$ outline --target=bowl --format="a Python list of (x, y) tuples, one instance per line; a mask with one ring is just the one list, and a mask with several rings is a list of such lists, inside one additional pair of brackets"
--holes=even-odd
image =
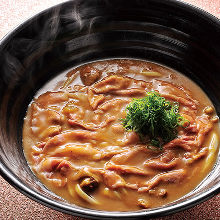
[(34, 95), (46, 82), (67, 69), (90, 61), (108, 58), (135, 58), (148, 60), (168, 66), (184, 74), (196, 82), (206, 93), (214, 104), (218, 115), (220, 115), (220, 21), (211, 15), (199, 9), (179, 1), (169, 0), (128, 0), (77, 0), (66, 2), (48, 9), (31, 18), (8, 34), (0, 43), (0, 171), (1, 175), (13, 186), (25, 195), (38, 202), (54, 209), (77, 216), (102, 219), (118, 218), (130, 219), (168, 215), (191, 207), (210, 198), (220, 192), (220, 159), (219, 155), (212, 170), (202, 183), (190, 193), (176, 201), (164, 206), (147, 210), (128, 212), (114, 212), (100, 211), (83, 208), (67, 202), (50, 191), (39, 181), (31, 171), (24, 156), (22, 145), (22, 132), (23, 120), (28, 106)]

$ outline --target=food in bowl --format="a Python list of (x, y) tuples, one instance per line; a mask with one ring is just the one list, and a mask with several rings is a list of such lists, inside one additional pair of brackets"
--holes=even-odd
[(24, 152), (29, 165), (35, 174), (49, 189), (73, 204), (93, 209), (115, 211), (128, 211), (158, 207), (176, 200), (191, 191), (205, 178), (212, 168), (216, 160), (219, 142), (219, 125), (213, 104), (201, 89), (188, 78), (166, 67), (150, 62), (132, 59), (113, 59), (88, 63), (69, 71), (66, 75), (62, 74), (48, 83), (38, 92), (28, 108), (23, 129), (23, 142)]

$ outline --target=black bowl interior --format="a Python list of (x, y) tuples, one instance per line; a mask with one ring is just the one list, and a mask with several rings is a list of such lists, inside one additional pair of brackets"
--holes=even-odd
[(157, 62), (172, 68), (184, 74), (196, 82), (208, 95), (214, 104), (218, 115), (220, 115), (220, 21), (215, 18), (195, 8), (177, 1), (169, 0), (131, 0), (104, 0), (74, 0), (51, 8), (30, 19), (9, 34), (1, 41), (0, 52), (0, 170), (3, 177), (20, 191), (35, 200), (48, 206), (70, 214), (94, 218), (108, 218), (112, 217), (131, 218), (157, 216), (173, 213), (192, 206), (220, 192), (220, 162), (219, 157), (213, 170), (205, 181), (191, 193), (178, 201), (164, 207), (145, 211), (121, 213), (89, 210), (71, 205), (48, 190), (37, 180), (28, 166), (23, 153), (22, 144), (22, 131), (23, 121), (28, 105), (36, 92), (40, 88), (49, 80), (58, 74), (67, 69), (83, 63), (99, 59), (122, 57), (127, 58), (138, 58)]

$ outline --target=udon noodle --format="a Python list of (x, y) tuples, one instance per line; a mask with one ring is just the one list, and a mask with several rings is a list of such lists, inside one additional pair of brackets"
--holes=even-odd
[[(80, 206), (99, 210), (122, 211), (128, 211), (158, 207), (174, 201), (191, 191), (205, 178), (212, 168), (216, 159), (219, 143), (219, 123), (212, 103), (201, 89), (189, 79), (181, 74), (160, 65), (144, 61), (128, 59), (115, 59), (94, 62), (86, 64), (69, 71), (66, 75), (62, 74), (50, 82), (41, 89), (30, 104), (24, 121), (23, 136), (24, 151), (29, 165), (35, 174), (49, 189), (70, 202)], [(189, 122), (187, 126), (178, 127), (176, 137), (159, 148), (149, 146), (149, 142), (144, 141), (135, 131), (128, 131), (123, 126), (122, 121), (126, 116), (126, 108), (134, 98), (139, 99), (145, 97), (149, 91), (154, 91), (172, 103), (179, 103), (179, 113)]]

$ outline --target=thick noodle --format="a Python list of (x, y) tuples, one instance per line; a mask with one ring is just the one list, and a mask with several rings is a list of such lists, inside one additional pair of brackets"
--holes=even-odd
[[(183, 196), (195, 188), (211, 170), (215, 162), (219, 147), (219, 123), (213, 105), (201, 89), (186, 77), (170, 69), (150, 62), (124, 59), (100, 61), (79, 66), (66, 74), (62, 74), (50, 82), (40, 90), (28, 108), (27, 115), (24, 121), (23, 138), (24, 151), (28, 162), (35, 175), (51, 190), (70, 202), (80, 206), (94, 209), (116, 211), (128, 211), (158, 207), (169, 203)], [(134, 131), (126, 131), (122, 124), (122, 119), (126, 118), (126, 108), (133, 99), (144, 98), (149, 91), (155, 91), (172, 103), (179, 102), (179, 114), (186, 119), (183, 126), (178, 127), (176, 138), (164, 144), (162, 148), (152, 147), (149, 135), (140, 136)]]

